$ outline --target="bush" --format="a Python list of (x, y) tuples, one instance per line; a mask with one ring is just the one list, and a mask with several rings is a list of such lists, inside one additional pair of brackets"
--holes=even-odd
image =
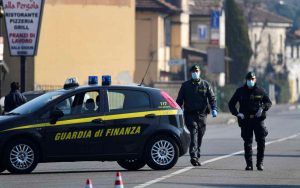
[(219, 111), (224, 112), (229, 112), (228, 103), (231, 98), (236, 90), (237, 88), (237, 86), (235, 85), (229, 84), (222, 87), (218, 87), (216, 92), (217, 94), (217, 103), (219, 110)]
[(276, 99), (277, 103), (288, 103), (290, 99), (291, 96), (289, 83), (288, 80), (279, 79), (274, 81), (275, 85)]

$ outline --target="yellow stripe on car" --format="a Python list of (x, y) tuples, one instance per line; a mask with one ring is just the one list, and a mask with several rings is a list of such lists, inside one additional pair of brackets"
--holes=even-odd
[(97, 116), (86, 118), (82, 118), (66, 120), (57, 121), (56, 124), (44, 123), (35, 124), (31, 125), (26, 125), (9, 129), (1, 131), (2, 132), (16, 130), (27, 129), (34, 128), (38, 128), (50, 126), (57, 126), (74, 124), (85, 123), (93, 121), (93, 120), (101, 118), (103, 120), (111, 120), (124, 119), (135, 118), (144, 117), (149, 114), (153, 114), (157, 116), (175, 115), (178, 114), (178, 110), (158, 110), (154, 111), (137, 112), (131, 113), (117, 114), (111, 115)]

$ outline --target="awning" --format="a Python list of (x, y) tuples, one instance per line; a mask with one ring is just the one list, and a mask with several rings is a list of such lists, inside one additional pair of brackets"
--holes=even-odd
[(9, 73), (9, 68), (7, 64), (6, 65), (5, 61), (0, 61), (0, 67), (2, 67), (2, 71), (3, 69), (5, 73)]
[[(187, 57), (185, 56), (187, 55), (192, 55), (204, 58), (207, 60), (207, 51), (203, 51), (192, 47), (183, 47), (182, 50), (182, 54), (184, 54), (183, 56)], [(224, 57), (225, 61), (232, 61), (232, 59), (230, 57), (226, 56)]]

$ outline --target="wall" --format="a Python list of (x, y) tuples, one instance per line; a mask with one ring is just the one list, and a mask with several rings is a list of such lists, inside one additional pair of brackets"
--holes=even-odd
[(53, 85), (53, 86), (62, 85), (67, 77), (78, 77), (80, 84), (86, 84), (88, 75), (96, 75), (100, 76), (106, 74), (112, 75), (112, 82), (115, 84), (133, 82), (135, 49), (135, 26), (135, 0), (120, 0), (104, 1), (88, 0), (84, 1), (76, 0), (47, 0), (45, 4), (41, 30), (38, 54), (35, 59), (35, 82), (36, 86)]
[(170, 57), (170, 51), (169, 47), (165, 45), (165, 38), (164, 19), (166, 15), (155, 12), (137, 12), (136, 17), (136, 68), (134, 76), (135, 83), (140, 83), (146, 71), (149, 64), (150, 66), (144, 81), (144, 84), (148, 85), (160, 80), (160, 71), (162, 70), (167, 71), (168, 69), (167, 63)]

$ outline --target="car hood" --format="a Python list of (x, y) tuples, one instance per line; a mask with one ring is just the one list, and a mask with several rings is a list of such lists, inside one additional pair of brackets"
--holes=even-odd
[(16, 115), (6, 115), (4, 116), (0, 116), (0, 131), (6, 130), (12, 128), (16, 127), (19, 123), (18, 122), (22, 121), (23, 118), (24, 120), (24, 116)]

